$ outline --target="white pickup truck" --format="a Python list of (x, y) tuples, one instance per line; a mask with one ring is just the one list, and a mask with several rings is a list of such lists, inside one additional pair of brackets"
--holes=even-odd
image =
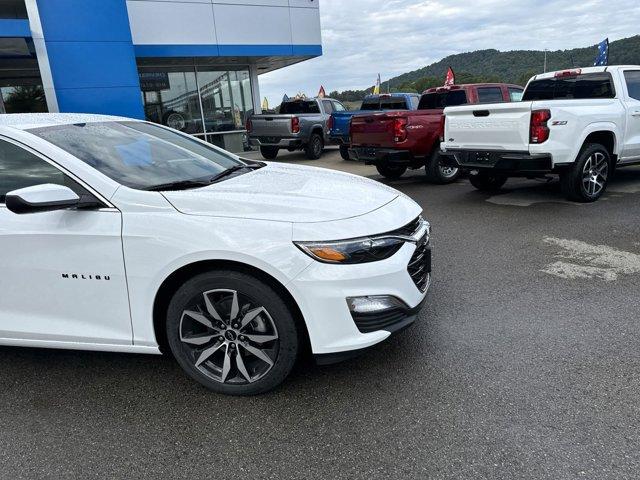
[(451, 164), (469, 172), (471, 182), (477, 189), (489, 191), (500, 189), (509, 177), (539, 178), (559, 173), (563, 190), (570, 200), (592, 203), (603, 194), (616, 167), (640, 163), (640, 66), (612, 66), (577, 69), (547, 73), (535, 76), (528, 83), (521, 102), (446, 107), (444, 137), (441, 147)]

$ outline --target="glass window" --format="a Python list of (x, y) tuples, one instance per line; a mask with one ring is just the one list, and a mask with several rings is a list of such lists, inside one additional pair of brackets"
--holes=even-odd
[(403, 97), (391, 96), (384, 95), (386, 96), (373, 97), (365, 98), (360, 109), (366, 111), (389, 110), (405, 110), (408, 108), (405, 100)]
[(609, 72), (600, 72), (570, 76), (547, 78), (530, 82), (523, 96), (523, 100), (527, 101), (565, 99), (592, 99), (615, 98), (615, 92), (611, 76)]
[(332, 102), (328, 100), (325, 100), (321, 103), (323, 103), (323, 108), (326, 114), (330, 114), (333, 113), (333, 104)]
[(440, 92), (432, 92), (424, 94), (421, 98), (418, 109), (422, 110), (429, 109), (442, 109), (449, 106), (463, 105), (467, 103), (467, 96), (465, 90), (457, 89), (459, 90), (451, 90)]
[(61, 171), (37, 156), (11, 143), (0, 140), (0, 203), (4, 203), (6, 194), (14, 190), (27, 187), (43, 184), (54, 184), (71, 186), (76, 184)]
[(523, 89), (511, 87), (508, 87), (509, 96), (511, 102), (518, 102), (522, 100), (523, 94)]
[(340, 102), (334, 101), (333, 103), (334, 111), (338, 112), (345, 111), (346, 111), (346, 109)]
[(0, 3), (0, 19), (27, 19), (28, 17), (26, 8), (24, 0), (2, 0)]
[(285, 102), (281, 104), (279, 111), (280, 114), (321, 114), (319, 107), (318, 102), (314, 100), (310, 101), (305, 101), (297, 100), (295, 101)]
[(42, 113), (48, 111), (44, 91), (42, 85), (20, 85), (16, 86), (0, 86), (0, 113)]
[(420, 97), (418, 96), (411, 96), (411, 100), (412, 106), (413, 109), (417, 109), (419, 105), (420, 99)]
[(480, 104), (493, 103), (498, 103), (503, 102), (502, 90), (498, 87), (481, 87), (477, 89), (478, 97), (478, 101)]
[(38, 128), (29, 131), (68, 152), (122, 185), (137, 189), (147, 189), (170, 183), (210, 179), (226, 169), (241, 164), (231, 156), (190, 138), (155, 125), (139, 122), (101, 122)]
[(629, 95), (632, 99), (640, 100), (640, 69), (635, 71), (625, 71), (624, 74), (626, 82)]
[(141, 89), (143, 93), (145, 113), (147, 119), (153, 122), (168, 126), (189, 134), (203, 133), (202, 118), (196, 80), (195, 71), (177, 71), (173, 69), (146, 69), (140, 72)]

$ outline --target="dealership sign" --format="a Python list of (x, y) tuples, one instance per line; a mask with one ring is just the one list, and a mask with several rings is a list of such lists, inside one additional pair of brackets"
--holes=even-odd
[(144, 92), (151, 92), (158, 91), (167, 90), (171, 89), (168, 72), (144, 72), (140, 74), (140, 78), (141, 90)]

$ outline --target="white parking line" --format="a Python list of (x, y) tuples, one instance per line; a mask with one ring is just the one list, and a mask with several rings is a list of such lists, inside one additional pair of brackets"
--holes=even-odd
[(640, 273), (640, 255), (630, 252), (620, 250), (604, 245), (592, 245), (585, 242), (551, 237), (545, 237), (544, 243), (562, 248), (555, 256), (562, 259), (549, 264), (542, 272), (566, 279), (601, 279), (607, 281), (616, 281), (620, 276)]

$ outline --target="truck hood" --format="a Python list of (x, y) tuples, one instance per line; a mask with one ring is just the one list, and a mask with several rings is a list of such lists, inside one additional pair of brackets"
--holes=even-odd
[(401, 193), (378, 182), (357, 176), (314, 167), (296, 166), (268, 163), (266, 167), (207, 187), (192, 190), (163, 192), (166, 199), (180, 212), (191, 215), (228, 217), (300, 223), (326, 222), (360, 216), (380, 208), (396, 199)]

